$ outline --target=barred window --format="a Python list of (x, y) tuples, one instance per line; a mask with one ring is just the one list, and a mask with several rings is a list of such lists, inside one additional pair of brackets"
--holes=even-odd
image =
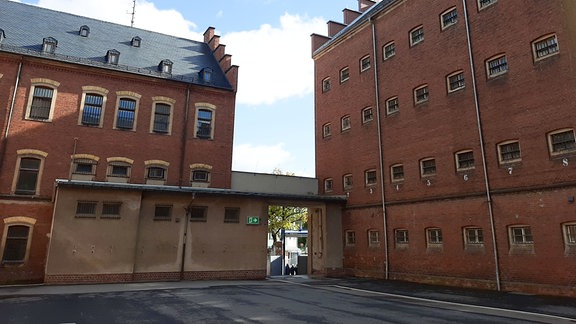
[(448, 91), (450, 93), (464, 88), (465, 87), (464, 74), (462, 71), (458, 71), (452, 74), (451, 74), (447, 77), (447, 81)]
[(156, 103), (154, 112), (153, 131), (156, 133), (160, 133), (165, 134), (169, 132), (170, 126), (170, 122), (171, 106), (166, 104), (160, 103)]
[(50, 112), (52, 108), (52, 102), (54, 91), (54, 89), (46, 87), (40, 86), (35, 86), (34, 88), (32, 101), (29, 112), (28, 118), (36, 120), (49, 120), (50, 116)]
[(224, 223), (239, 223), (240, 221), (240, 208), (227, 208), (229, 207), (225, 208), (224, 221)]
[(393, 41), (384, 45), (383, 56), (384, 60), (386, 60), (395, 56), (395, 44)]
[(77, 202), (76, 213), (76, 217), (82, 218), (80, 217), (92, 218), (96, 217), (96, 213), (97, 203), (96, 201), (79, 201)]
[(365, 184), (368, 186), (375, 185), (377, 182), (377, 175), (376, 170), (369, 170), (365, 172)]
[(435, 159), (428, 159), (424, 160), (421, 160), (420, 164), (421, 168), (421, 175), (422, 177), (434, 175), (436, 174), (436, 170)]
[(386, 100), (386, 108), (387, 114), (391, 114), (399, 111), (399, 106), (398, 97), (394, 97)]
[(429, 97), (429, 92), (427, 84), (414, 89), (414, 103), (416, 104), (420, 104), (428, 101)]
[(554, 155), (566, 153), (576, 151), (576, 144), (574, 132), (571, 128), (570, 130), (566, 130), (550, 133), (548, 137), (550, 153)]
[(89, 94), (85, 94), (83, 110), (82, 111), (82, 124), (89, 126), (99, 126), (101, 121), (104, 97), (102, 95), (94, 94)]
[(379, 231), (375, 230), (372, 230), (368, 231), (369, 246), (379, 246), (380, 244), (379, 235)]
[(350, 68), (346, 67), (341, 70), (340, 71), (340, 82), (342, 83), (348, 80), (350, 76), (349, 69)]
[(521, 160), (521, 153), (519, 143), (518, 141), (511, 141), (509, 142), (502, 143), (498, 145), (499, 159), (501, 164), (506, 163), (517, 162)]
[(535, 61), (537, 61), (554, 55), (559, 52), (558, 40), (556, 35), (551, 35), (540, 38), (532, 43), (534, 57)]
[(172, 205), (155, 205), (154, 220), (157, 221), (170, 221), (172, 218)]
[(507, 72), (509, 68), (506, 55), (501, 55), (490, 59), (486, 62), (486, 65), (488, 77), (489, 78), (491, 78), (507, 73)]
[(104, 218), (120, 218), (120, 212), (122, 203), (120, 202), (104, 202), (102, 205), (102, 213), (101, 217)]
[(472, 169), (476, 166), (473, 165), (475, 164), (473, 151), (464, 151), (456, 153), (456, 161), (457, 171)]
[(424, 41), (424, 31), (423, 26), (419, 26), (410, 31), (410, 46), (414, 46)]
[(441, 19), (440, 17), (442, 29), (444, 29), (448, 27), (456, 24), (458, 19), (457, 16), (457, 11), (455, 7), (449, 9), (441, 14)]
[(116, 121), (116, 128), (130, 130), (132, 130), (134, 126), (136, 111), (136, 100), (131, 99), (127, 98), (120, 98), (117, 112)]
[(207, 220), (207, 207), (199, 206), (195, 206), (190, 208), (190, 221), (193, 222), (206, 222)]

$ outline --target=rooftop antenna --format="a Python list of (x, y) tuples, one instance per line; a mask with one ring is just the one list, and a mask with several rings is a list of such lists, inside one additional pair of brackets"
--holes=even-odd
[(136, 0), (133, 0), (133, 3), (131, 17), (131, 27), (133, 27), (134, 23), (135, 16), (135, 12)]

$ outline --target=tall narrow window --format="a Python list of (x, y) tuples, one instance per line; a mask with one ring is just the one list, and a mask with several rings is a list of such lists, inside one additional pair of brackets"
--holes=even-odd
[(341, 131), (345, 131), (350, 129), (351, 127), (351, 120), (349, 115), (348, 115), (341, 118)]
[(423, 85), (414, 89), (414, 104), (416, 105), (424, 103), (428, 101), (429, 99), (429, 92), (428, 87), (427, 85)]
[(346, 242), (346, 246), (354, 246), (356, 243), (355, 232), (350, 230), (349, 230), (345, 232)]
[(362, 72), (367, 70), (370, 69), (371, 65), (370, 61), (370, 57), (369, 55), (364, 57), (360, 60), (360, 71)]
[(104, 98), (102, 95), (94, 94), (89, 94), (85, 94), (83, 110), (82, 111), (82, 124), (90, 126), (99, 126), (101, 121), (102, 116), (103, 102)]
[(353, 186), (353, 178), (351, 174), (348, 174), (343, 176), (343, 188), (346, 192), (346, 190), (351, 190)]
[(207, 109), (199, 109), (197, 119), (197, 126), (196, 137), (203, 139), (212, 139), (212, 111)]
[(333, 190), (333, 179), (331, 178), (329, 178), (324, 180), (324, 191), (327, 192), (332, 192)]
[(37, 158), (27, 157), (21, 157), (19, 163), (18, 179), (15, 190), (15, 194), (22, 195), (32, 195), (36, 194), (40, 168), (41, 164), (41, 160)]
[(375, 230), (369, 230), (368, 232), (368, 236), (369, 246), (373, 247), (377, 247), (380, 246), (379, 231)]
[(386, 100), (386, 111), (388, 115), (391, 114), (395, 113), (399, 111), (399, 106), (398, 97), (393, 97)]
[(117, 111), (116, 128), (130, 130), (132, 130), (134, 127), (136, 112), (136, 100), (131, 99), (127, 98), (120, 98), (118, 107)]
[(383, 50), (383, 59), (386, 60), (391, 58), (396, 55), (395, 48), (395, 43), (392, 41), (384, 45)]
[(164, 134), (169, 133), (170, 126), (170, 122), (171, 106), (167, 104), (157, 103), (154, 110), (153, 131), (156, 133), (160, 133)]
[(29, 112), (28, 118), (36, 120), (49, 120), (51, 111), (54, 91), (54, 89), (42, 86), (35, 86), (34, 88), (33, 97)]
[(346, 67), (341, 70), (340, 71), (340, 82), (342, 83), (348, 80), (349, 80), (350, 75), (348, 66)]
[(364, 124), (369, 122), (373, 120), (374, 116), (372, 107), (367, 107), (362, 110), (362, 120)]
[(394, 182), (400, 182), (404, 180), (404, 169), (402, 164), (396, 164), (391, 167), (391, 181)]
[(423, 26), (419, 26), (410, 31), (410, 46), (414, 46), (424, 41), (424, 31)]
[(322, 80), (322, 92), (326, 92), (330, 91), (331, 87), (331, 83), (330, 78), (326, 78)]
[(324, 138), (332, 136), (331, 135), (331, 124), (329, 123), (325, 124), (324, 124), (322, 128), (323, 129), (322, 132)]
[(12, 225), (7, 228), (3, 254), (2, 255), (2, 263), (5, 264), (24, 263), (26, 256), (30, 231), (30, 227), (23, 225)]

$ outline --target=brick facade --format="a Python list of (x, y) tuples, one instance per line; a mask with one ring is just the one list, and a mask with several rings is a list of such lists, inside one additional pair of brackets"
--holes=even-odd
[[(573, 136), (576, 123), (573, 112), (576, 81), (572, 60), (576, 49), (576, 31), (570, 25), (576, 15), (576, 7), (571, 1), (557, 0), (544, 2), (496, 1), (482, 9), (475, 0), (462, 1), (384, 0), (373, 6), (335, 38), (326, 41), (324, 36), (312, 35), (315, 66), (316, 165), (321, 191), (328, 195), (346, 194), (349, 198), (343, 217), (344, 270), (348, 275), (406, 280), (452, 285), (574, 296), (575, 278), (571, 271), (576, 265), (573, 236), (568, 237), (569, 226), (575, 223), (576, 167), (574, 138), (568, 139), (568, 149), (552, 152), (550, 133), (567, 130)], [(501, 55), (505, 56), (508, 69), (497, 77), (488, 76), (489, 62)], [(547, 38), (559, 45), (542, 58), (537, 57), (535, 41)], [(502, 161), (502, 143), (519, 142), (519, 155), (510, 161)], [(454, 91), (449, 90), (449, 76), (463, 75), (463, 87)], [(427, 86), (428, 95), (423, 103), (415, 103), (415, 88)], [(473, 160), (467, 167), (459, 167), (458, 153), (469, 152)], [(421, 43), (411, 44), (411, 32), (420, 27), (425, 31)], [(433, 174), (422, 175), (422, 162), (431, 159), (435, 161)], [(380, 245), (368, 244), (370, 230), (379, 230)], [(365, 170), (376, 170), (377, 183), (366, 184)], [(466, 234), (480, 230), (483, 237), (471, 245)], [(397, 97), (398, 111), (388, 112), (387, 100)], [(373, 109), (374, 120), (366, 122), (362, 112), (367, 106)], [(351, 127), (341, 132), (341, 118), (350, 115)], [(393, 179), (392, 166), (403, 166), (402, 178)], [(396, 237), (397, 229), (407, 233), (407, 242), (398, 244)], [(431, 242), (429, 234), (438, 228), (442, 234), (438, 242)], [(344, 188), (343, 175), (353, 175), (353, 186)], [(361, 58), (370, 56), (370, 67), (361, 72)], [(456, 21), (443, 20), (442, 16), (455, 9)], [(385, 46), (394, 43), (395, 53), (385, 58)], [(342, 82), (340, 72), (348, 66), (350, 79)], [(347, 232), (355, 232), (355, 245), (346, 241)], [(328, 178), (334, 182), (328, 192), (323, 184)], [(325, 126), (330, 123), (331, 136), (325, 136)], [(323, 88), (328, 77), (331, 89)]]

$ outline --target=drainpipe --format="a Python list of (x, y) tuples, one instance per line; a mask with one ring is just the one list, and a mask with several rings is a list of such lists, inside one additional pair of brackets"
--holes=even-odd
[(184, 166), (186, 151), (186, 146), (188, 130), (189, 109), (190, 99), (190, 84), (188, 84), (186, 89), (185, 110), (184, 126), (183, 131), (181, 149), (179, 177), (179, 186), (182, 187), (184, 179)]
[(378, 66), (375, 25), (373, 15), (369, 18), (372, 29), (372, 40), (374, 63), (375, 94), (378, 131), (378, 145), (379, 159), (381, 195), (383, 218), (383, 235), (385, 254), (385, 280), (389, 279), (389, 246), (387, 236), (387, 218), (386, 207), (385, 190), (384, 169), (383, 152), (381, 116), (380, 110), (379, 97)]
[(4, 142), (1, 148), (0, 157), (0, 171), (2, 168), (6, 150), (8, 135), (9, 137), (9, 131), (16, 99), (17, 91), (21, 74), (23, 62), (23, 58), (21, 56), (20, 62), (18, 66), (17, 74), (14, 86), (14, 90), (13, 93), (7, 122), (4, 137)]
[(484, 138), (480, 112), (477, 86), (475, 72), (475, 66), (473, 58), (470, 29), (469, 19), (466, 0), (462, 0), (464, 13), (469, 58), (472, 77), (473, 89), (478, 132), (479, 136), (481, 153), (482, 157), (482, 162), (484, 173), (485, 186), (491, 230), (493, 246), (493, 251), (495, 266), (495, 276), (498, 291), (501, 291), (501, 287), (498, 252), (495, 230), (495, 226), (493, 210), (487, 166), (485, 150)]

